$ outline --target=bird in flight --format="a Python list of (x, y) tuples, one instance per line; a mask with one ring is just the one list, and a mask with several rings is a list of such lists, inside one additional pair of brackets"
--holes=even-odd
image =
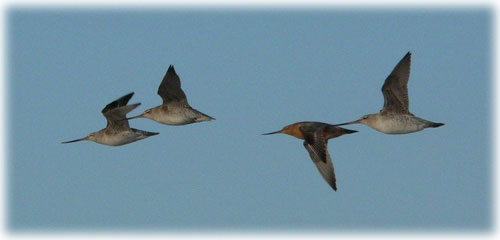
[(130, 128), (128, 121), (124, 119), (128, 113), (140, 105), (140, 103), (126, 105), (134, 93), (132, 92), (108, 104), (102, 111), (102, 113), (107, 120), (107, 124), (106, 128), (96, 132), (91, 133), (87, 136), (82, 138), (65, 142), (61, 142), (64, 144), (87, 140), (106, 145), (113, 146), (119, 146), (134, 142), (152, 136), (159, 134), (160, 133), (151, 132)]
[(324, 179), (331, 187), (335, 191), (337, 191), (336, 179), (332, 160), (328, 152), (327, 145), (329, 139), (338, 137), (345, 134), (349, 134), (357, 132), (357, 131), (334, 126), (330, 124), (319, 122), (299, 122), (284, 127), (283, 129), (278, 131), (264, 134), (263, 135), (282, 133), (304, 140), (303, 144), (320, 173)]
[(200, 122), (214, 120), (215, 119), (191, 107), (184, 92), (181, 88), (181, 84), (179, 76), (177, 75), (173, 65), (170, 65), (158, 89), (158, 95), (163, 99), (163, 104), (150, 109), (139, 115), (129, 118), (127, 120), (138, 118), (147, 118), (162, 124), (169, 125), (183, 125)]
[(391, 73), (386, 79), (382, 88), (382, 92), (384, 97), (384, 104), (383, 108), (379, 113), (373, 114), (368, 114), (363, 116), (357, 120), (345, 123), (334, 125), (339, 126), (351, 124), (364, 124), (380, 132), (388, 134), (405, 134), (420, 131), (426, 128), (436, 128), (444, 125), (444, 123), (437, 123), (420, 118), (411, 113), (409, 110), (408, 83), (410, 74), (411, 58), (411, 54), (409, 51), (396, 66)]

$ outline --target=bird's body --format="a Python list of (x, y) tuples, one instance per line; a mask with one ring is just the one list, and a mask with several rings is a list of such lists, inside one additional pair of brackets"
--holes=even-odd
[(162, 105), (152, 108), (147, 114), (148, 118), (159, 123), (167, 125), (184, 125), (199, 122), (212, 120), (213, 118), (210, 117), (189, 106), (176, 106), (173, 104), (168, 105)]
[(131, 111), (140, 105), (140, 103), (130, 105), (126, 105), (134, 93), (130, 93), (109, 104), (102, 110), (102, 113), (108, 121), (106, 128), (102, 129), (99, 131), (90, 134), (86, 137), (62, 143), (71, 143), (86, 140), (92, 141), (101, 144), (112, 146), (119, 146), (134, 142), (158, 134), (158, 133), (151, 132), (130, 128), (128, 121), (124, 119), (127, 113)]
[(357, 123), (366, 125), (380, 132), (388, 134), (404, 134), (416, 132), (431, 127), (435, 128), (444, 125), (443, 123), (437, 123), (417, 117), (409, 111), (408, 83), (410, 74), (411, 62), (411, 54), (409, 51), (396, 66), (391, 73), (386, 79), (382, 88), (382, 92), (384, 96), (384, 107), (379, 113), (373, 114), (368, 114), (357, 120), (350, 122), (334, 125), (339, 126)]
[(127, 119), (142, 118), (147, 118), (162, 124), (169, 125), (183, 125), (200, 122), (214, 120), (213, 118), (192, 108), (189, 104), (186, 96), (181, 87), (180, 79), (176, 73), (174, 67), (170, 65), (158, 90), (158, 94), (163, 100), (163, 104), (147, 110), (143, 114)]
[(104, 129), (95, 133), (95, 137), (93, 141), (102, 144), (112, 146), (119, 146), (134, 142), (157, 134), (158, 133), (153, 133), (132, 128), (121, 131), (116, 131), (108, 129)]
[(304, 140), (303, 144), (324, 180), (331, 186), (333, 190), (337, 191), (336, 179), (332, 160), (327, 148), (328, 140), (346, 134), (355, 133), (356, 131), (334, 126), (330, 124), (319, 122), (299, 122), (284, 127), (282, 130), (265, 134), (263, 135), (282, 133), (290, 135), (300, 139)]
[(411, 114), (377, 114), (372, 122), (370, 122), (370, 127), (380, 132), (388, 134), (405, 134), (410, 133), (417, 132), (429, 127), (435, 127), (437, 123), (432, 122), (415, 116)]

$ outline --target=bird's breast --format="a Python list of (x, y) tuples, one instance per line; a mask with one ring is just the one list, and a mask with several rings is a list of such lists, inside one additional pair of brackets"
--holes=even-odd
[(288, 129), (286, 133), (289, 135), (290, 135), (303, 140), (304, 138), (303, 134), (299, 129), (298, 127), (296, 127)]

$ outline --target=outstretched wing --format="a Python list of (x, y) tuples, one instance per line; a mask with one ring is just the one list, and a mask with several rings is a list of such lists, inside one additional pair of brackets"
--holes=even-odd
[(323, 135), (324, 127), (317, 128), (313, 131), (309, 131), (314, 127), (305, 125), (298, 128), (303, 134), (305, 140), (303, 144), (320, 173), (327, 183), (337, 192), (336, 179), (333, 164), (330, 156), (328, 152), (327, 145), (328, 141)]
[(127, 105), (128, 101), (130, 100), (134, 93), (132, 92), (108, 104), (102, 111), (102, 113), (107, 120), (107, 128), (122, 129), (124, 128), (127, 129), (130, 127), (127, 119), (126, 121), (126, 114), (128, 113), (140, 105), (140, 103), (133, 104), (131, 105)]
[(382, 88), (382, 92), (384, 96), (384, 106), (381, 112), (410, 113), (409, 110), (408, 83), (409, 79), (411, 64), (411, 54), (409, 51), (396, 66), (391, 73), (386, 79), (384, 84)]
[[(304, 146), (307, 150), (312, 160), (316, 166), (318, 170), (326, 182), (332, 187), (334, 191), (337, 191), (336, 179), (333, 164), (330, 156), (328, 152), (328, 151), (325, 151), (326, 154), (324, 158), (320, 156), (321, 154), (321, 149), (318, 153), (318, 149), (306, 141), (304, 141)], [(325, 145), (325, 149), (326, 150), (326, 143)]]
[(163, 100), (163, 104), (169, 104), (174, 102), (183, 103), (187, 104), (187, 99), (185, 94), (181, 88), (181, 84), (179, 76), (176, 73), (173, 65), (170, 65), (158, 89), (158, 94)]

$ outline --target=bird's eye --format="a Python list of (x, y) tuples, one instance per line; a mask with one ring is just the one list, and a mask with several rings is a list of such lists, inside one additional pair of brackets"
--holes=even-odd
[(150, 113), (152, 111), (149, 109), (144, 112), (146, 113)]
[(363, 119), (367, 119), (368, 117), (369, 116), (365, 115), (361, 118)]

